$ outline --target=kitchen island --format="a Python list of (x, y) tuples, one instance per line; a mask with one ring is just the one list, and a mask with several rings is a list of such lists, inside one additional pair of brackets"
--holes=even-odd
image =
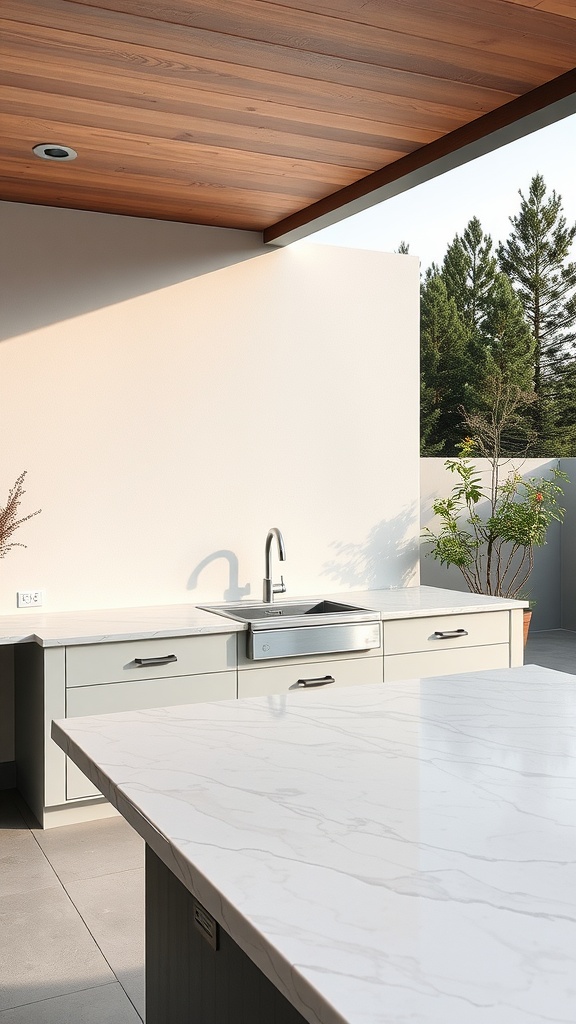
[(55, 722), (53, 737), (147, 842), (147, 1024), (299, 1024), (535, 1024), (574, 1024), (576, 1009), (576, 677), (533, 666), (393, 683), (147, 710)]

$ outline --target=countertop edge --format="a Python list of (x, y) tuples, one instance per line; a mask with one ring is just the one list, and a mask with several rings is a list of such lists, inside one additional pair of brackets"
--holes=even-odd
[[(27, 609), (20, 615), (0, 616), (0, 645), (13, 645), (32, 642), (43, 648), (201, 635), (240, 633), (247, 629), (246, 623), (227, 618), (191, 604), (56, 612), (49, 612), (31, 617)], [(298, 595), (315, 599), (341, 600), (345, 596), (374, 611), (382, 622), (401, 618), (419, 618), (445, 614), (471, 614), (528, 607), (528, 602), (424, 586), (418, 587), (340, 592), (320, 595)], [(157, 628), (156, 621), (163, 620), (161, 628)]]

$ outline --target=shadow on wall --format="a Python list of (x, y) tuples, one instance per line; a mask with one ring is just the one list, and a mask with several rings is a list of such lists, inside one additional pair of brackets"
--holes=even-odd
[(204, 558), (195, 568), (188, 579), (187, 586), (187, 590), (194, 590), (198, 585), (198, 580), (202, 572), (207, 566), (221, 558), (228, 561), (229, 583), (228, 588), (223, 591), (223, 600), (226, 602), (234, 602), (239, 600), (250, 593), (250, 583), (240, 587), (239, 582), (239, 564), (238, 559), (234, 552), (226, 549), (222, 549), (212, 553)]
[(0, 300), (3, 312), (0, 327), (0, 341), (188, 280), (253, 258), (273, 249), (263, 246), (260, 235), (255, 232), (225, 229), (6, 202), (1, 203), (3, 246), (0, 252)]
[(321, 573), (353, 589), (380, 589), (392, 586), (397, 587), (418, 584), (419, 539), (413, 535), (417, 517), (412, 511), (403, 513), (391, 519), (381, 521), (372, 528), (363, 543), (333, 542), (330, 546), (335, 550), (335, 557), (324, 565)]

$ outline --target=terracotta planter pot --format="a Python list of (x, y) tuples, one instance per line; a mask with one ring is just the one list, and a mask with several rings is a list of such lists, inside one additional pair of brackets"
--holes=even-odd
[(523, 628), (524, 646), (526, 646), (532, 614), (532, 611), (526, 608), (523, 612)]

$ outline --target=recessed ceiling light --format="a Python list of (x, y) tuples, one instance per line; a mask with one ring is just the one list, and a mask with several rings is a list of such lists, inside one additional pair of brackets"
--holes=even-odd
[(76, 151), (70, 147), (56, 144), (39, 144), (33, 147), (34, 154), (42, 159), (58, 161), (68, 161), (76, 159), (77, 155)]

